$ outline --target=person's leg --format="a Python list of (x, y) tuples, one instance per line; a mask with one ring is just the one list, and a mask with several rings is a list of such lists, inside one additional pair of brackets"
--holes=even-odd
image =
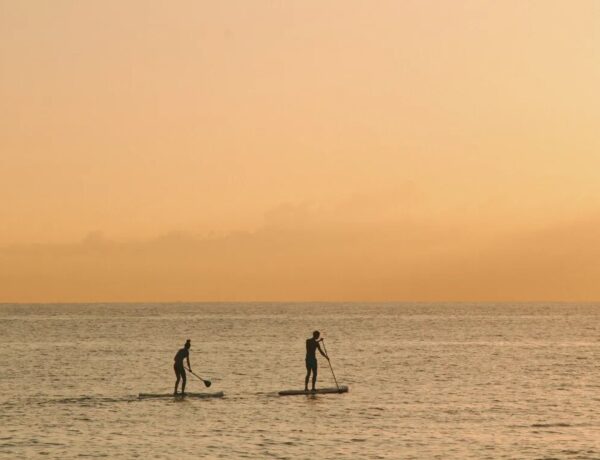
[(305, 391), (308, 391), (308, 383), (310, 379), (311, 371), (312, 370), (308, 369), (307, 372), (305, 379)]
[(174, 371), (176, 376), (176, 380), (174, 392), (175, 396), (177, 394), (177, 390), (180, 380), (180, 374), (178, 370), (176, 365), (174, 365)]
[(180, 372), (181, 372), (182, 384), (182, 394), (185, 394), (186, 380), (186, 373), (184, 369), (181, 369)]
[(312, 373), (312, 390), (314, 391), (315, 389), (317, 377), (317, 364), (316, 359), (314, 363), (313, 362)]
[(308, 383), (310, 378), (311, 372), (311, 367), (307, 359), (306, 364), (306, 369), (307, 371), (305, 379), (305, 391), (308, 391)]

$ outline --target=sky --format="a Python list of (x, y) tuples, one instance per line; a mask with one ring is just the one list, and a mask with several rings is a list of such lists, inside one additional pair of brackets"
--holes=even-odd
[(18, 1), (0, 1), (0, 302), (204, 301), (589, 301), (600, 300), (600, 84), (600, 1), (575, 1), (309, 1)]

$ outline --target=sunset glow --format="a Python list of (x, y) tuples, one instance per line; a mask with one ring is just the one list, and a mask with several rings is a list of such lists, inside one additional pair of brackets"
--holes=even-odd
[(178, 2), (166, 9), (163, 2), (1, 1), (0, 9), (0, 302), (236, 300), (368, 300), (596, 300), (600, 298), (600, 183), (600, 2), (506, 1), (394, 1)]

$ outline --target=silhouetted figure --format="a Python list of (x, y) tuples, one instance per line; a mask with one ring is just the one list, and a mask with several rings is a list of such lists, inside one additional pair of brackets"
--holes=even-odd
[(174, 395), (177, 395), (177, 390), (180, 380), (182, 381), (181, 394), (184, 395), (185, 393), (186, 379), (186, 374), (183, 362), (187, 358), (187, 365), (189, 370), (191, 371), (191, 367), (189, 357), (189, 350), (191, 346), (191, 340), (188, 338), (183, 348), (179, 349), (174, 358), (174, 369), (176, 376), (176, 381), (175, 386)]
[(328, 356), (323, 352), (320, 346), (319, 341), (320, 331), (313, 331), (313, 337), (306, 340), (306, 365), (307, 373), (305, 379), (305, 391), (308, 391), (308, 383), (312, 371), (312, 391), (316, 390), (315, 386), (317, 377), (317, 365), (316, 350), (318, 349), (320, 353), (324, 357), (329, 360)]

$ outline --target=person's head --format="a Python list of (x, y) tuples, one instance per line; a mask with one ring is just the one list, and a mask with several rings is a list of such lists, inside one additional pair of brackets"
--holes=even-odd
[(188, 349), (191, 347), (191, 340), (189, 339), (187, 339), (185, 344), (185, 348)]
[(313, 333), (313, 337), (316, 341), (319, 337), (320, 335), (320, 332), (318, 331), (314, 331)]

